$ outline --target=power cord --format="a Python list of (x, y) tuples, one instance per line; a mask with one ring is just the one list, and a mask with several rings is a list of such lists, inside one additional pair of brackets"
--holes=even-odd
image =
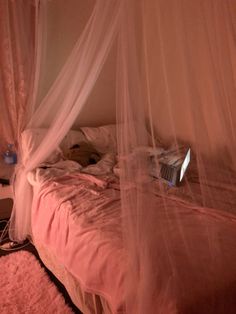
[(29, 241), (28, 240), (21, 243), (20, 243), (12, 241), (7, 242), (0, 246), (0, 250), (9, 251), (16, 251), (25, 247), (29, 245)]
[(6, 224), (4, 228), (1, 232), (0, 241), (0, 245), (5, 241), (7, 237), (6, 236), (8, 232), (9, 224), (9, 220), (1, 220), (1, 224), (2, 223), (6, 222)]
[(30, 242), (27, 240), (23, 242), (19, 242), (11, 241), (8, 236), (9, 225), (9, 221), (7, 220), (3, 220), (0, 222), (6, 222), (6, 224), (3, 230), (2, 232), (1, 230), (0, 243), (0, 250), (9, 251), (15, 251), (23, 248), (27, 246)]

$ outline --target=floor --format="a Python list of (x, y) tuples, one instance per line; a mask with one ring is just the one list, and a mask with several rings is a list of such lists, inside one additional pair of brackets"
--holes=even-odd
[[(64, 297), (66, 303), (71, 307), (75, 314), (82, 314), (82, 312), (78, 310), (72, 302), (66, 290), (62, 284), (60, 282), (44, 265), (40, 259), (39, 255), (38, 255), (37, 251), (33, 245), (34, 244), (29, 243), (28, 245), (23, 248), (22, 249), (22, 250), (26, 250), (30, 252), (35, 255), (38, 260), (39, 260), (40, 264), (44, 267), (50, 278), (52, 280)], [(2, 221), (0, 219), (0, 233), (4, 228), (6, 224), (6, 220)], [(11, 252), (2, 250), (0, 248), (0, 257), (9, 254), (11, 254)]]

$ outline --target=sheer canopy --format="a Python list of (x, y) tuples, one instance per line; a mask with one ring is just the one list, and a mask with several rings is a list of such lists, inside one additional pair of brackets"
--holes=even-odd
[[(227, 278), (230, 258), (236, 256), (236, 219), (236, 136), (235, 132), (236, 118), (235, 96), (236, 60), (235, 24), (236, 6), (233, 1), (196, 0), (192, 1), (156, 0), (99, 0), (95, 1), (90, 16), (82, 33), (79, 37), (55, 81), (38, 107), (36, 105), (43, 72), (48, 73), (44, 66), (48, 51), (45, 45), (50, 1), (40, 0), (35, 7), (36, 24), (34, 71), (34, 87), (31, 95), (33, 112), (26, 128), (48, 128), (42, 141), (26, 163), (19, 163), (15, 184), (14, 207), (11, 219), (10, 233), (13, 240), (22, 241), (30, 234), (32, 189), (27, 179), (27, 173), (41, 164), (57, 147), (74, 124), (96, 83), (112, 47), (117, 49), (117, 59), (113, 69), (116, 73), (116, 119), (118, 158), (121, 169), (120, 180), (123, 238), (127, 270), (124, 287), (125, 313), (234, 313), (232, 294), (219, 299), (215, 274), (224, 273)], [(180, 188), (174, 187), (161, 180), (154, 180), (153, 173), (159, 173), (161, 167), (158, 150), (162, 148), (179, 151), (182, 145), (191, 149), (191, 162)], [(216, 288), (208, 301), (204, 302), (204, 291), (211, 291), (212, 287)], [(194, 295), (198, 292), (203, 295), (203, 300), (194, 300)], [(65, 5), (71, 5), (69, 0)]]

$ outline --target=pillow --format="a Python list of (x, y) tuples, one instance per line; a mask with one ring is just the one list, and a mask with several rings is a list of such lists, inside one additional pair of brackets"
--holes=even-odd
[(67, 134), (62, 141), (60, 145), (60, 147), (65, 155), (66, 154), (67, 154), (69, 149), (75, 145), (80, 143), (83, 142), (87, 142), (87, 140), (84, 134), (81, 130), (70, 130)]
[(96, 164), (90, 165), (82, 169), (81, 172), (93, 175), (105, 175), (113, 172), (113, 168), (116, 162), (116, 157), (115, 153), (111, 153), (111, 152), (103, 155), (100, 161), (99, 160)]
[[(31, 158), (31, 156), (36, 150), (40, 144), (47, 132), (47, 129), (42, 129), (38, 128), (36, 129), (28, 129), (22, 132), (21, 136), (21, 140), (22, 156), (21, 155), (23, 165), (26, 165), (27, 161)], [(57, 162), (63, 159), (63, 155), (61, 150), (58, 146), (53, 152), (45, 161), (45, 163), (49, 163), (52, 164)]]
[(108, 126), (94, 127), (82, 127), (81, 129), (83, 133), (84, 133), (86, 138), (93, 146), (98, 152), (102, 153), (115, 152), (117, 151), (116, 130), (116, 125), (106, 125)]
[[(30, 158), (32, 154), (37, 148), (40, 144), (46, 133), (48, 129), (44, 128), (37, 128), (33, 129), (28, 129), (22, 132), (21, 136), (22, 154), (22, 163), (25, 165)], [(63, 154), (66, 155), (69, 149), (76, 144), (83, 142), (88, 142), (85, 136), (81, 130), (70, 130), (61, 142), (60, 147), (56, 148), (54, 151), (47, 159), (44, 163), (52, 164), (57, 162), (63, 159)]]

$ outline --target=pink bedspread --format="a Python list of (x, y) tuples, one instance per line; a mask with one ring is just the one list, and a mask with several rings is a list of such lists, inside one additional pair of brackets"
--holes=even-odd
[(112, 189), (106, 189), (109, 180), (97, 179), (91, 175), (76, 173), (56, 178), (41, 184), (39, 192), (34, 197), (32, 215), (32, 231), (33, 237), (50, 248), (60, 261), (78, 280), (85, 291), (98, 294), (104, 297), (109, 303), (114, 313), (121, 312), (123, 296), (124, 262), (121, 234), (121, 219), (120, 210), (119, 191)]
[[(33, 237), (42, 242), (56, 254), (61, 263), (77, 278), (84, 290), (101, 295), (108, 301), (114, 313), (124, 313), (122, 306), (124, 299), (125, 257), (121, 235), (121, 218), (119, 192), (112, 181), (113, 177), (95, 178), (89, 175), (78, 173), (64, 175), (47, 181), (42, 180), (38, 192), (34, 197), (32, 215), (32, 229)], [(205, 208), (167, 198), (164, 208), (158, 208), (158, 218), (161, 222), (155, 236), (168, 234), (171, 254), (176, 266), (176, 272), (174, 276), (170, 275), (167, 252), (166, 248), (162, 247), (165, 242), (160, 242), (156, 250), (163, 253), (157, 260), (156, 266), (160, 269), (159, 278), (152, 278), (160, 282), (165, 282), (167, 277), (171, 286), (171, 303), (176, 310), (170, 313), (225, 313), (220, 306), (226, 302), (232, 310), (226, 313), (236, 313), (236, 223), (232, 216), (222, 215), (213, 209)], [(211, 299), (216, 296), (220, 303), (215, 303), (212, 311)], [(206, 225), (210, 236), (214, 234), (214, 238), (206, 237)], [(157, 194), (157, 203), (162, 201)], [(154, 308), (150, 314), (157, 313)], [(185, 239), (181, 238), (184, 233)], [(217, 236), (217, 242), (214, 241)]]

